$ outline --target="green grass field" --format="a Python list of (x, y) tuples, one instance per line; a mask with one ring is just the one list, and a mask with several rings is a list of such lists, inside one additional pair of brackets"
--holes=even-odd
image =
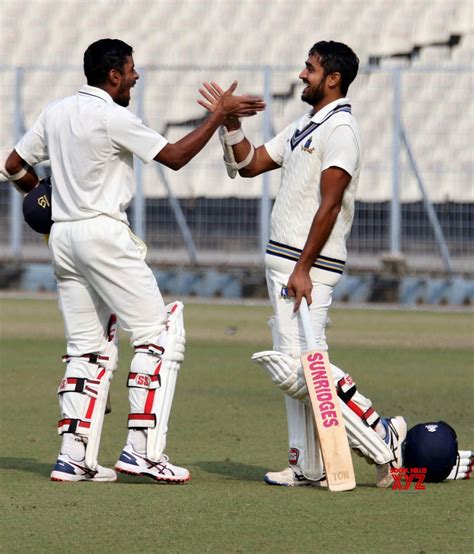
[[(472, 529), (473, 488), (471, 480), (428, 485), (425, 491), (378, 490), (374, 485), (375, 470), (358, 457), (354, 460), (358, 485), (355, 491), (337, 494), (314, 488), (269, 487), (261, 481), (265, 471), (285, 468), (287, 456), (286, 424), (283, 397), (260, 368), (249, 361), (253, 352), (272, 347), (266, 321), (271, 309), (265, 306), (186, 304), (185, 317), (188, 341), (185, 361), (179, 377), (168, 437), (168, 453), (173, 462), (190, 468), (193, 480), (184, 486), (165, 486), (122, 475), (114, 484), (64, 484), (50, 482), (48, 478), (60, 444), (55, 428), (59, 413), (55, 391), (64, 370), (60, 358), (64, 351), (62, 324), (55, 300), (1, 299), (0, 304), (1, 357), (0, 552), (48, 552), (103, 553), (114, 552), (213, 553), (406, 552), (473, 552), (474, 544)], [(410, 426), (419, 422), (444, 419), (456, 428), (461, 449), (474, 449), (472, 398), (473, 394), (473, 316), (465, 312), (384, 311), (333, 308), (328, 335), (332, 360), (354, 376), (360, 390), (372, 399), (377, 410), (385, 415), (404, 414)], [(113, 465), (125, 441), (128, 404), (125, 385), (131, 353), (126, 337), (121, 337), (121, 359), (112, 387), (113, 412), (106, 418), (100, 457), (102, 465)]]

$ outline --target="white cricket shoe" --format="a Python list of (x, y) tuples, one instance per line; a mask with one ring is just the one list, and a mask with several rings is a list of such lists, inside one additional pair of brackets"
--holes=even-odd
[(264, 479), (265, 482), (270, 485), (287, 486), (311, 486), (314, 482), (310, 480), (306, 479), (301, 470), (296, 466), (290, 466), (279, 472), (269, 472), (265, 474)]
[(389, 463), (380, 465), (376, 465), (376, 486), (380, 488), (387, 488), (392, 485), (394, 481), (390, 471), (391, 467), (396, 468), (402, 467), (403, 462), (402, 457), (402, 446), (407, 434), (407, 426), (406, 422), (402, 416), (398, 416), (391, 418), (382, 418), (382, 423), (385, 427), (387, 431), (385, 441), (391, 449), (393, 454), (393, 460)]
[(78, 462), (74, 461), (66, 454), (60, 454), (58, 457), (50, 477), (51, 481), (68, 482), (88, 481), (93, 482), (113, 482), (117, 480), (117, 475), (114, 470), (98, 465), (96, 472), (86, 466), (84, 461)]
[(190, 474), (188, 470), (174, 465), (169, 462), (169, 457), (164, 454), (159, 462), (152, 461), (137, 453), (130, 444), (127, 444), (123, 450), (118, 461), (115, 465), (115, 470), (121, 473), (136, 476), (144, 476), (149, 477), (160, 483), (173, 483), (178, 484), (186, 482), (190, 479)]

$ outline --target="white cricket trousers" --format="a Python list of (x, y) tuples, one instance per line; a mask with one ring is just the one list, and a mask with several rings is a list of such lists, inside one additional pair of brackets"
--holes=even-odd
[(49, 246), (58, 287), (59, 303), (63, 316), (69, 357), (104, 351), (105, 339), (104, 332), (111, 312), (116, 313), (121, 328), (130, 335), (131, 345), (156, 343), (166, 321), (165, 306), (154, 275), (144, 260), (145, 248), (142, 242), (133, 235), (126, 224), (104, 215), (93, 218), (70, 222), (60, 222), (53, 225), (49, 239)]
[[(267, 267), (266, 276), (269, 295), (275, 315), (272, 332), (274, 345), (274, 349), (285, 353), (295, 358), (299, 357), (307, 348), (300, 319), (297, 315), (293, 313), (294, 299), (282, 297), (281, 292), (282, 287), (286, 287), (290, 275)], [(299, 466), (312, 479), (318, 479), (322, 476), (323, 468), (318, 446), (314, 439), (314, 423), (310, 408), (300, 401), (285, 395), (285, 401), (288, 429), (289, 464)], [(311, 322), (318, 349), (328, 351), (325, 330), (329, 308), (332, 302), (333, 286), (327, 285), (313, 281), (312, 298), (312, 303), (309, 309)], [(373, 403), (357, 391), (352, 399), (364, 413)], [(338, 379), (344, 378), (345, 373), (341, 369), (333, 366), (333, 375)]]
[[(290, 275), (270, 268), (266, 268), (266, 277), (269, 296), (276, 317), (275, 322), (278, 339), (278, 350), (285, 353), (298, 356), (307, 349), (301, 324), (298, 315), (293, 313), (294, 303), (294, 298), (281, 297), (281, 289), (287, 285)], [(312, 303), (309, 309), (312, 326), (317, 343), (317, 348), (326, 351), (328, 348), (326, 340), (325, 327), (329, 308), (332, 302), (333, 287), (325, 284), (313, 282), (312, 297)]]

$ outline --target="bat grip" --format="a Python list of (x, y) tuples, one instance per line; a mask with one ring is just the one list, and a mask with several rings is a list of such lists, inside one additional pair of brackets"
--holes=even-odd
[(317, 348), (317, 344), (315, 338), (313, 329), (311, 323), (309, 308), (305, 297), (303, 297), (301, 301), (300, 306), (298, 312), (303, 329), (303, 331), (305, 338), (307, 350), (314, 350)]

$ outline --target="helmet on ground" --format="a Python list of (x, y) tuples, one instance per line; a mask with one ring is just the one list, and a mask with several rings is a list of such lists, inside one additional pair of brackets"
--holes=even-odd
[(455, 431), (450, 425), (443, 421), (420, 423), (409, 430), (403, 445), (403, 465), (407, 468), (426, 468), (426, 475), (425, 480), (428, 482), (442, 482), (449, 474), (457, 460), (458, 445)]

